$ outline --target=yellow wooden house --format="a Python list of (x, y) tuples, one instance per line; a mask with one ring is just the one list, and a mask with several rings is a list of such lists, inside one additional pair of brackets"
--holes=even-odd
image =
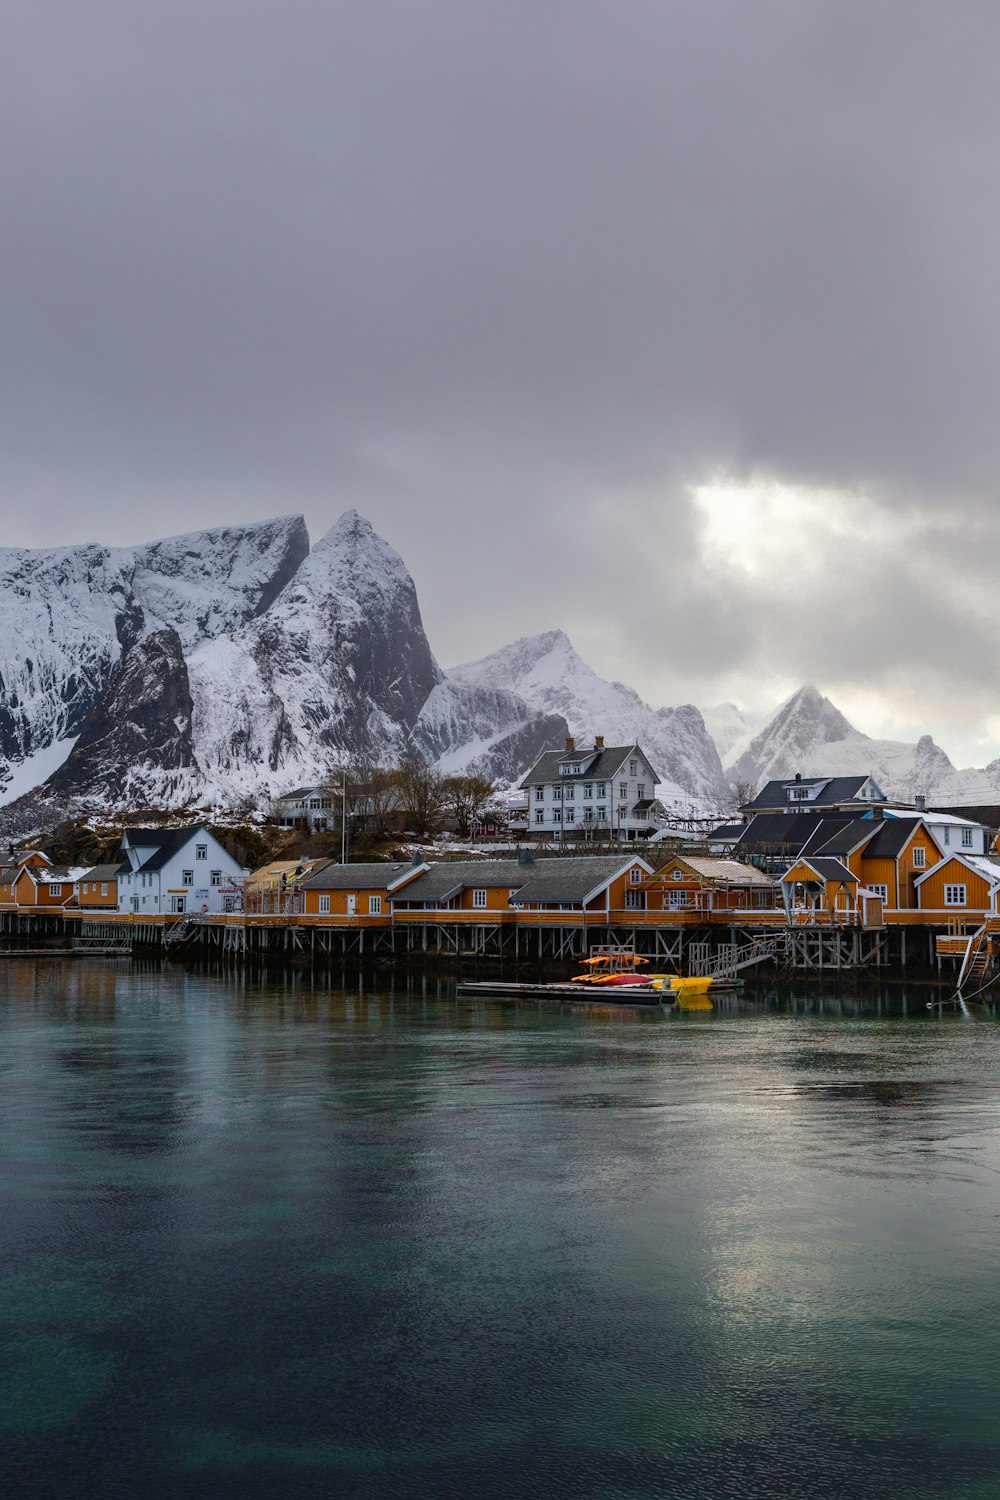
[(391, 918), (390, 902), (393, 895), (419, 876), (427, 867), (422, 863), (399, 863), (337, 864), (329, 862), (315, 873), (297, 882), (302, 898), (301, 916), (334, 919), (370, 925), (388, 924)]

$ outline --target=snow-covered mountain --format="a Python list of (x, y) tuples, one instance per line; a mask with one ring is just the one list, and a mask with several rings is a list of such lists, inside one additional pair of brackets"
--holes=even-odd
[(750, 719), (731, 701), (700, 709), (704, 723), (716, 746), (724, 766), (737, 751), (737, 746), (741, 750), (753, 737), (754, 729)]
[(995, 803), (1000, 792), (1000, 760), (991, 762), (985, 769), (957, 769), (929, 734), (914, 743), (874, 739), (854, 729), (841, 712), (812, 685), (805, 685), (788, 698), (749, 743), (733, 747), (727, 766), (731, 781), (758, 787), (768, 780), (790, 777), (799, 772), (805, 776), (872, 773), (887, 796), (910, 802), (921, 794), (934, 804)]
[(205, 639), (236, 628), (268, 607), (308, 553), (308, 537), (302, 517), (288, 517), (244, 527), (214, 529), (141, 547), (113, 549), (94, 545), (38, 550), (0, 548), (0, 801), (21, 793), (49, 774), (71, 749), (109, 685), (118, 662), (143, 636), (164, 628), (175, 631), (184, 650)]
[(447, 673), (448, 684), (513, 694), (539, 713), (557, 713), (568, 723), (570, 733), (583, 739), (598, 732), (610, 744), (640, 744), (661, 776), (659, 795), (669, 805), (718, 811), (726, 807), (731, 793), (717, 751), (698, 710), (691, 705), (653, 710), (627, 685), (602, 679), (583, 661), (561, 629), (518, 640), (479, 661), (458, 666)]
[(545, 747), (560, 743), (567, 726), (558, 714), (538, 713), (516, 696), (445, 681), (424, 633), (413, 581), (398, 554), (351, 510), (310, 550), (302, 518), (177, 538), (139, 549), (80, 548), (50, 553), (8, 553), (4, 558), (7, 587), (0, 600), (11, 644), (0, 665), (5, 753), (0, 764), (10, 800), (44, 780), (43, 794), (63, 807), (260, 802), (295, 783), (317, 781), (346, 759), (392, 764), (414, 755), (450, 770), (475, 770), (494, 779), (514, 780)]

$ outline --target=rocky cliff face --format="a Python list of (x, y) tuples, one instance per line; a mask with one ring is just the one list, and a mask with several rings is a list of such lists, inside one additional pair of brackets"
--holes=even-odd
[(729, 768), (733, 780), (758, 785), (768, 780), (791, 776), (804, 769), (804, 761), (827, 745), (856, 736), (856, 732), (839, 710), (812, 685), (805, 685), (784, 702), (764, 727), (739, 754)]
[(53, 768), (46, 756), (52, 746), (62, 745), (66, 754), (94, 714), (120, 659), (144, 636), (166, 627), (175, 631), (185, 649), (206, 638), (231, 630), (258, 615), (295, 571), (308, 551), (308, 536), (301, 517), (289, 517), (245, 527), (215, 529), (135, 548), (80, 547), (39, 550), (3, 549), (0, 558), (0, 800), (30, 785), (33, 760), (45, 776)]

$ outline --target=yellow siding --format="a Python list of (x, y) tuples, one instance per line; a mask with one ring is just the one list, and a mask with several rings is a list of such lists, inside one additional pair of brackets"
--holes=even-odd
[[(948, 912), (959, 916), (964, 911), (978, 914), (989, 910), (989, 882), (953, 857), (943, 862), (919, 888), (919, 902), (921, 909), (931, 912)], [(957, 884), (966, 886), (966, 907), (945, 907), (944, 888), (946, 884)]]
[[(492, 886), (485, 884), (479, 887), (467, 887), (463, 889), (456, 903), (458, 909), (467, 910), (510, 911), (509, 892), (512, 887), (506, 884), (502, 886)], [(486, 889), (486, 907), (478, 907), (474, 905), (473, 895), (473, 889)]]
[(313, 888), (303, 892), (305, 914), (319, 915), (319, 900), (321, 895), (328, 895), (330, 899), (330, 915), (348, 915), (348, 897), (352, 895), (356, 898), (355, 915), (367, 916), (369, 912), (369, 898), (373, 896), (381, 897), (382, 915), (389, 915), (389, 895), (384, 888), (377, 889), (360, 887), (353, 891), (334, 889), (327, 892)]
[(855, 872), (865, 886), (885, 885), (887, 894), (883, 905), (888, 908), (895, 908), (897, 904), (897, 870), (895, 858), (868, 858), (862, 855), (858, 862), (858, 867)]

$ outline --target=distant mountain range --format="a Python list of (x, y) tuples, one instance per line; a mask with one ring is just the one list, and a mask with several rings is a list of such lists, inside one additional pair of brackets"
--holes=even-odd
[(782, 704), (759, 730), (745, 723), (742, 735), (738, 730), (739, 712), (730, 704), (705, 712), (706, 721), (715, 728), (726, 773), (732, 783), (758, 787), (767, 780), (793, 776), (797, 772), (810, 776), (871, 772), (888, 796), (912, 802), (919, 794), (940, 805), (985, 804), (1000, 801), (1000, 759), (994, 760), (983, 769), (958, 769), (928, 734), (914, 743), (875, 739), (856, 730), (832, 702), (811, 685), (805, 685)]
[(758, 730), (732, 706), (651, 708), (630, 687), (598, 677), (559, 630), (519, 640), (476, 662), (442, 671), (425, 636), (413, 581), (400, 557), (357, 512), (349, 511), (312, 547), (301, 516), (201, 532), (131, 548), (0, 549), (0, 796), (7, 830), (36, 823), (40, 817), (144, 806), (259, 804), (297, 784), (315, 783), (345, 761), (391, 764), (415, 756), (447, 772), (472, 770), (509, 783), (521, 777), (543, 748), (601, 733), (609, 744), (640, 742), (661, 775), (660, 799), (678, 810), (723, 813), (732, 805), (732, 784), (788, 774), (872, 770), (891, 795), (909, 798), (917, 791), (947, 802), (994, 800), (1000, 787), (1000, 761), (981, 771), (958, 772), (927, 736), (914, 746), (867, 739), (812, 687), (802, 688)]

